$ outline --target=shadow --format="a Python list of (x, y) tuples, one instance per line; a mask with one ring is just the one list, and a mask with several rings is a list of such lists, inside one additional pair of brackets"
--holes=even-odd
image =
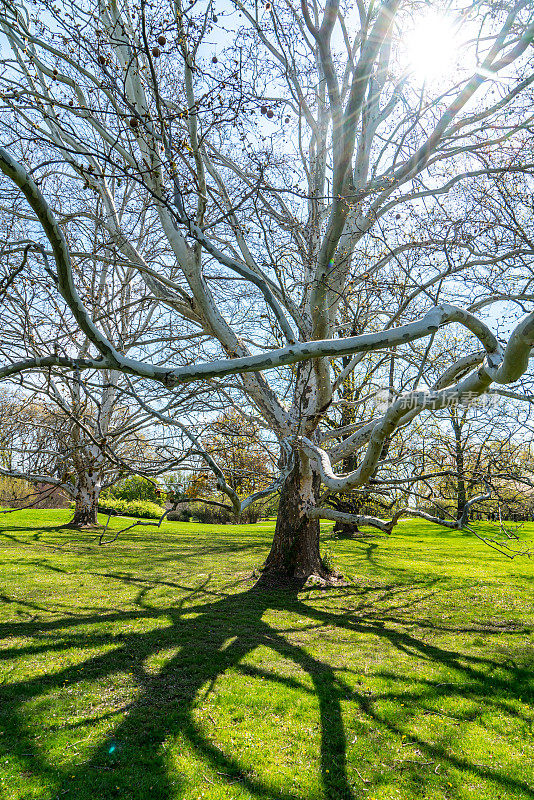
[[(12, 535), (11, 531), (34, 533), (35, 535), (35, 526), (23, 526), (18, 524), (16, 525), (11, 525), (4, 528), (0, 528), (0, 535), (19, 543), (27, 544), (27, 540), (22, 540)], [(44, 526), (39, 525), (39, 533), (31, 538), (36, 539), (42, 535), (42, 533), (60, 533), (64, 529), (64, 525), (56, 524), (58, 525)]]
[[(402, 715), (394, 720), (382, 710), (381, 702), (391, 701), (399, 705), (411, 696), (401, 689), (373, 694), (348, 682), (349, 667), (337, 668), (313, 655), (289, 635), (304, 628), (288, 624), (282, 631), (265, 621), (266, 613), (294, 614), (310, 627), (340, 638), (344, 632), (361, 634), (410, 658), (447, 666), (456, 677), (453, 690), (461, 697), (478, 698), (483, 705), (509, 713), (508, 701), (516, 701), (529, 683), (531, 673), (512, 662), (504, 664), (481, 655), (457, 652), (425, 641), (410, 628), (424, 628), (425, 622), (410, 616), (410, 610), (436, 588), (433, 580), (415, 584), (306, 590), (307, 598), (298, 596), (303, 584), (274, 586), (264, 580), (233, 593), (209, 589), (209, 579), (195, 588), (167, 583), (187, 591), (177, 605), (161, 608), (150, 604), (147, 594), (161, 582), (119, 573), (105, 573), (138, 589), (134, 610), (64, 616), (59, 619), (6, 623), (0, 627), (0, 636), (39, 637), (36, 643), (8, 648), (11, 657), (62, 649), (90, 650), (104, 649), (80, 662), (41, 675), (0, 685), (0, 720), (19, 761), (56, 788), (47, 798), (107, 800), (116, 796), (137, 800), (168, 800), (182, 796), (185, 779), (169, 769), (164, 743), (179, 736), (228, 787), (236, 785), (253, 797), (268, 800), (307, 800), (300, 792), (282, 791), (256, 772), (245, 768), (238, 752), (224, 752), (216, 743), (215, 731), (207, 731), (196, 721), (195, 712), (211, 693), (218, 678), (229, 670), (317, 698), (320, 730), (320, 769), (325, 800), (355, 800), (364, 796), (363, 777), (357, 790), (350, 776), (342, 702), (350, 699), (374, 726), (410, 743), (431, 760), (467, 771), (475, 777), (490, 781), (511, 796), (534, 798), (534, 791), (525, 780), (505, 774), (498, 766), (483, 766), (451, 753), (443, 743), (432, 744), (409, 731)], [(75, 689), (82, 681), (104, 682), (123, 672), (130, 673), (139, 688), (134, 698), (115, 712), (89, 715), (65, 728), (96, 724), (122, 714), (112, 733), (86, 760), (64, 771), (50, 764), (25, 723), (24, 705), (59, 690)], [(411, 699), (432, 714), (437, 700), (450, 696), (452, 685), (421, 677)], [(298, 668), (293, 675), (279, 675), (269, 670), (241, 662), (258, 647), (265, 647)], [(156, 673), (147, 666), (151, 657), (163, 650), (176, 651)], [(319, 606), (333, 598), (353, 604), (338, 611)], [(147, 630), (136, 630), (130, 625), (150, 620), (162, 623)], [(103, 630), (86, 630), (92, 624), (101, 626)], [(401, 684), (404, 677), (395, 674), (394, 681)]]
[[(137, 597), (140, 613), (129, 615), (111, 615), (113, 621), (150, 616), (155, 617), (165, 616), (171, 624), (150, 632), (120, 635), (120, 647), (84, 662), (84, 679), (89, 672), (92, 681), (126, 669), (134, 675), (140, 688), (137, 698), (129, 707), (126, 717), (114, 730), (113, 739), (105, 742), (88, 762), (73, 770), (57, 785), (57, 794), (63, 798), (87, 796), (89, 786), (91, 798), (108, 798), (116, 795), (118, 778), (114, 768), (121, 763), (121, 787), (130, 797), (143, 798), (150, 796), (150, 786), (158, 785), (158, 797), (174, 797), (177, 789), (166, 782), (166, 769), (160, 748), (168, 736), (181, 732), (216, 770), (249, 790), (254, 796), (297, 800), (297, 794), (281, 794), (259, 780), (243, 772), (237, 759), (222, 753), (196, 725), (192, 716), (198, 694), (206, 684), (210, 685), (226, 670), (238, 664), (247, 653), (261, 644), (288, 652), (283, 643), (260, 617), (275, 604), (268, 592), (255, 588), (207, 604), (187, 605), (187, 615), (201, 613), (202, 618), (184, 619), (181, 608), (169, 608), (162, 611), (144, 608), (143, 590)], [(58, 688), (73, 685), (81, 679), (79, 666), (70, 666), (55, 673), (15, 684), (1, 689), (2, 710), (12, 709), (16, 698), (20, 703)], [(33, 771), (49, 772), (50, 768), (39, 755), (17, 720), (17, 713), (12, 710), (4, 724), (7, 730), (17, 730), (15, 738), (20, 759), (28, 761)], [(150, 655), (178, 643), (183, 646), (179, 654), (169, 661), (156, 676), (148, 672), (144, 663)], [(111, 637), (70, 632), (67, 646), (91, 648), (102, 644)], [(37, 629), (33, 624), (14, 623), (18, 635), (29, 635)], [(44, 623), (48, 631), (65, 626), (65, 619)], [(328, 668), (311, 660), (305, 664), (312, 671)], [(103, 622), (102, 616), (84, 618), (84, 623)], [(198, 586), (187, 598), (188, 603), (203, 589)], [(68, 621), (67, 625), (80, 624), (80, 618)], [(343, 796), (350, 798), (348, 790)]]

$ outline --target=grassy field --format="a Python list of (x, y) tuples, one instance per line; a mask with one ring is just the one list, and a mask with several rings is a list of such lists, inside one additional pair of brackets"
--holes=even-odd
[[(99, 547), (94, 534), (61, 530), (69, 512), (23, 511), (0, 518), (0, 797), (4, 800), (105, 800), (116, 797), (134, 800), (207, 799), (273, 800), (437, 798), (534, 798), (534, 559), (506, 560), (471, 536), (406, 520), (389, 539), (379, 537), (360, 542), (333, 540), (326, 525), (322, 545), (352, 582), (347, 588), (307, 589), (299, 593), (255, 590), (252, 573), (262, 562), (272, 534), (272, 523), (225, 527), (170, 523), (157, 531), (137, 529), (107, 547)], [(521, 534), (534, 547), (534, 524)]]

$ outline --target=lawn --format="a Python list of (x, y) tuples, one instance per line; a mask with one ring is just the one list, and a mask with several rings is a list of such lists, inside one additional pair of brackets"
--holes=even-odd
[[(68, 511), (25, 511), (0, 517), (0, 795), (3, 800), (209, 799), (272, 800), (459, 798), (471, 799), (534, 798), (534, 558), (506, 559), (471, 536), (412, 521), (402, 522), (393, 537), (354, 541), (335, 541), (325, 525), (322, 546), (350, 580), (349, 587), (292, 592), (255, 590), (253, 571), (262, 564), (272, 533), (272, 523), (226, 527), (176, 523), (130, 531), (108, 547), (100, 547), (94, 533), (79, 533), (57, 527), (68, 519)], [(534, 525), (527, 525), (520, 536), (534, 548)]]

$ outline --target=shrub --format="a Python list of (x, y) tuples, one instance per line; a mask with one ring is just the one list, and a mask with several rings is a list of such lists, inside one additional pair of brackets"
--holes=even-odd
[(30, 483), (21, 479), (17, 479), (2, 475), (0, 478), (0, 499), (9, 507), (17, 507), (17, 504), (23, 505), (25, 500), (34, 490)]
[(164, 512), (164, 508), (152, 502), (135, 500), (128, 501), (111, 497), (101, 497), (98, 506), (100, 512), (115, 515), (130, 516), (142, 519), (159, 519)]
[(167, 515), (167, 520), (171, 521), (190, 522), (192, 515), (192, 511), (186, 506), (172, 511)]
[(190, 521), (207, 524), (227, 524), (235, 522), (242, 524), (252, 524), (257, 522), (261, 517), (266, 516), (264, 508), (260, 504), (251, 506), (244, 511), (240, 516), (239, 521), (235, 518), (233, 511), (229, 506), (227, 511), (221, 507), (205, 505), (201, 503), (192, 503), (187, 506), (180, 507), (175, 510), (170, 512), (167, 518), (170, 521), (179, 521), (186, 522)]
[(258, 504), (255, 504), (250, 506), (242, 512), (239, 518), (239, 523), (244, 524), (253, 524), (259, 521), (260, 517), (264, 514), (262, 507)]
[(260, 518), (266, 519), (272, 517), (277, 517), (279, 506), (280, 494), (277, 492), (265, 499), (254, 504), (253, 507), (258, 509)]
[(156, 486), (151, 481), (141, 476), (136, 475), (122, 480), (102, 493), (102, 496), (113, 498), (124, 501), (147, 501), (158, 504), (165, 500), (165, 494)]
[(226, 524), (232, 520), (231, 510), (229, 506), (228, 511), (227, 511), (217, 506), (210, 506), (199, 503), (195, 503), (191, 505), (192, 517), (192, 522), (199, 522), (205, 524)]
[(321, 558), (323, 565), (328, 572), (334, 572), (334, 555), (332, 551), (327, 548), (322, 552)]

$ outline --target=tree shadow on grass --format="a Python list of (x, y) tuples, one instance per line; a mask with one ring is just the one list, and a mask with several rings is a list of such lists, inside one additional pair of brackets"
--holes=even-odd
[[(229, 793), (235, 785), (255, 798), (269, 800), (307, 800), (301, 793), (282, 791), (268, 779), (246, 768), (239, 754), (223, 752), (195, 720), (195, 710), (224, 671), (231, 670), (317, 696), (321, 737), (320, 764), (324, 796), (328, 800), (354, 800), (363, 796), (364, 785), (355, 790), (350, 774), (341, 702), (350, 699), (373, 724), (404, 740), (407, 728), (401, 720), (393, 721), (376, 707), (379, 701), (389, 700), (399, 704), (408, 696), (399, 689), (374, 696), (351, 687), (340, 670), (310, 654), (306, 648), (290, 640), (297, 628), (280, 631), (263, 619), (266, 612), (295, 613), (312, 627), (333, 629), (336, 634), (361, 633), (408, 656), (449, 667), (458, 676), (454, 691), (477, 699), (486, 706), (510, 712), (504, 699), (520, 698), (529, 675), (512, 663), (504, 665), (487, 658), (430, 645), (407, 630), (412, 622), (404, 616), (414, 603), (406, 586), (392, 585), (381, 589), (380, 604), (367, 587), (338, 591), (338, 596), (357, 600), (357, 608), (334, 612), (298, 598), (298, 586), (283, 590), (257, 586), (231, 594), (210, 595), (208, 583), (191, 588), (178, 604), (163, 608), (150, 605), (146, 596), (160, 582), (152, 580), (140, 588), (133, 611), (92, 614), (45, 621), (7, 623), (0, 627), (0, 636), (40, 637), (37, 643), (10, 648), (10, 658), (56, 649), (114, 647), (73, 665), (42, 675), (0, 686), (0, 717), (11, 748), (22, 764), (55, 788), (45, 797), (66, 800), (108, 800), (114, 796), (134, 800), (168, 800), (181, 797), (184, 787), (166, 762), (165, 742), (180, 735), (211, 775), (216, 772)], [(135, 677), (139, 690), (135, 698), (115, 711), (123, 716), (90, 759), (66, 770), (54, 768), (36, 745), (35, 733), (28, 729), (24, 705), (54, 692), (74, 689), (81, 681), (103, 681), (126, 671)], [(534, 798), (534, 792), (526, 781), (514, 779), (495, 768), (486, 767), (450, 753), (445, 746), (410, 734), (410, 741), (428, 756), (495, 784), (509, 796)], [(311, 678), (312, 689), (299, 680), (240, 662), (258, 647), (265, 647), (297, 666)], [(450, 696), (450, 686), (422, 677), (413, 700), (420, 703)], [(147, 660), (159, 652), (177, 650), (157, 673), (147, 668)], [(123, 623), (122, 633), (76, 631), (77, 626)], [(128, 630), (128, 624), (152, 620), (164, 624), (149, 630)], [(85, 717), (83, 725), (99, 724), (115, 712)], [(130, 576), (113, 575), (118, 579), (136, 583)], [(64, 731), (78, 727), (79, 720), (63, 727)], [(53, 636), (60, 640), (48, 643), (41, 637)]]

